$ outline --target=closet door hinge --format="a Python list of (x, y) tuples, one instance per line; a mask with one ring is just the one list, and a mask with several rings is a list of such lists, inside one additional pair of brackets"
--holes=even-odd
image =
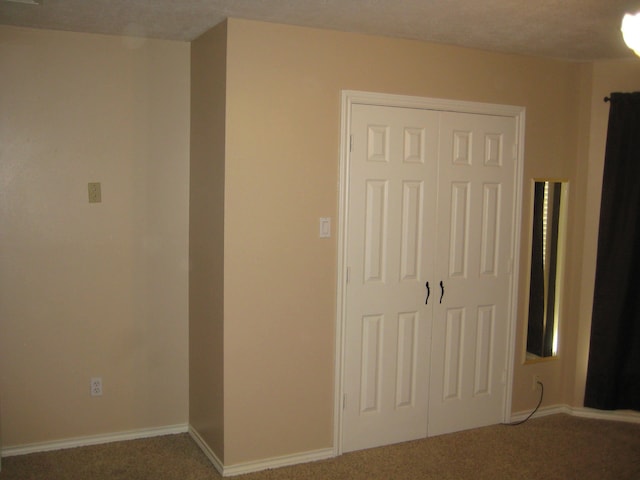
[(351, 154), (353, 147), (353, 135), (350, 135), (349, 140), (349, 151)]

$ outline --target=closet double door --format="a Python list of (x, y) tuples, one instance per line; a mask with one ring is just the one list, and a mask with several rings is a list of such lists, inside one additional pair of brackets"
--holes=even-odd
[(346, 260), (348, 276), (345, 288), (342, 437), (344, 452), (503, 422), (506, 393), (507, 341), (511, 277), (515, 168), (515, 121), (513, 117), (355, 104), (351, 108), (348, 180)]

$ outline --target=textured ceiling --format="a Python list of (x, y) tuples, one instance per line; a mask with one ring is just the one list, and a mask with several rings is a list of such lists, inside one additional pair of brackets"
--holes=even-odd
[(640, 10), (640, 0), (42, 0), (41, 6), (0, 0), (0, 23), (4, 24), (95, 33), (126, 35), (189, 41), (228, 17), (232, 17), (405, 38), (498, 51), (574, 60), (594, 60), (633, 57), (633, 53), (624, 45), (619, 29), (623, 13)]

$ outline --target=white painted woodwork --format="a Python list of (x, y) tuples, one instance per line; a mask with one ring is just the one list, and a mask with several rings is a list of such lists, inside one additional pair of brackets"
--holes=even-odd
[[(439, 188), (437, 231), (437, 260), (436, 278), (443, 281), (445, 293), (442, 303), (435, 304), (432, 337), (428, 435), (434, 435), (498, 423), (503, 420), (506, 395), (502, 374), (507, 367), (511, 275), (508, 270), (511, 257), (512, 221), (515, 187), (515, 160), (512, 147), (515, 143), (515, 123), (513, 118), (489, 115), (443, 112), (440, 117)], [(464, 138), (465, 161), (461, 162), (460, 138)]]
[[(508, 269), (513, 245), (516, 122), (513, 115), (490, 115), (386, 106), (352, 104), (350, 114), (351, 151), (347, 171), (345, 270), (350, 272), (344, 295), (342, 378), (341, 450), (349, 451), (502, 422), (506, 398), (504, 379), (509, 353), (511, 275)], [(425, 306), (426, 282), (430, 285), (429, 303)], [(442, 280), (445, 295), (440, 303)]]
[[(344, 450), (348, 451), (407, 440), (425, 437), (427, 421), (427, 396), (429, 345), (432, 309), (425, 305), (427, 273), (433, 271), (432, 256), (426, 253), (435, 251), (436, 238), (430, 229), (436, 218), (435, 204), (426, 205), (426, 195), (432, 200), (436, 187), (436, 169), (438, 114), (430, 111), (353, 105), (351, 131), (354, 139), (351, 152), (349, 194), (348, 252), (350, 276), (348, 284), (345, 333), (346, 341), (343, 390), (346, 397), (342, 425)], [(436, 296), (433, 286), (431, 303)]]

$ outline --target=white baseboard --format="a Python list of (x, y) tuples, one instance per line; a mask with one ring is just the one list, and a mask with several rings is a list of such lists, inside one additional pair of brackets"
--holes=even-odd
[[(570, 408), (566, 405), (556, 405), (552, 406), (542, 407), (533, 414), (531, 418), (538, 418), (546, 416), (551, 415), (562, 413), (571, 414)], [(511, 415), (510, 422), (515, 423), (521, 421), (531, 415), (531, 411), (526, 411), (522, 412), (518, 412)]]
[[(224, 477), (232, 476), (256, 472), (258, 471), (326, 459), (335, 457), (336, 453), (332, 448), (300, 453), (226, 466), (220, 460), (208, 447), (195, 430), (190, 428), (191, 435), (213, 464), (217, 471)], [(640, 412), (628, 411), (603, 411), (580, 407), (573, 407), (564, 404), (544, 407), (540, 408), (531, 418), (537, 418), (562, 413), (585, 418), (612, 420), (636, 423), (640, 423)], [(532, 411), (524, 411), (512, 415), (511, 422), (517, 422), (523, 420), (530, 415)]]
[[(333, 448), (322, 449), (247, 462), (226, 466), (207, 445), (195, 429), (186, 424), (173, 425), (105, 434), (80, 437), (54, 441), (13, 446), (2, 448), (1, 457), (6, 457), (107, 443), (147, 438), (166, 435), (188, 433), (222, 476), (232, 476), (255, 472), (259, 471), (332, 458), (337, 455)], [(606, 420), (640, 423), (640, 412), (632, 411), (604, 411), (581, 407), (574, 407), (567, 405), (554, 405), (540, 408), (531, 418), (537, 418), (555, 414), (563, 413), (579, 417)], [(525, 419), (532, 412), (527, 411), (514, 413), (511, 417), (511, 422), (517, 422)]]
[[(537, 418), (562, 413), (578, 417), (605, 420), (618, 421), (633, 423), (640, 423), (640, 412), (628, 410), (621, 410), (609, 411), (599, 410), (583, 407), (574, 407), (567, 405), (556, 405), (540, 408), (531, 418)], [(511, 422), (516, 422), (524, 420), (532, 412), (519, 412), (511, 416)]]
[(322, 460), (335, 457), (335, 453), (333, 448), (329, 448), (270, 458), (262, 460), (241, 463), (229, 466), (225, 466), (222, 475), (225, 476), (232, 476), (256, 472), (262, 470), (271, 469)]
[(619, 410), (611, 411), (599, 410), (583, 407), (566, 407), (571, 410), (570, 414), (575, 416), (587, 418), (606, 420), (627, 422), (630, 423), (640, 423), (640, 412), (629, 410)]
[(224, 467), (223, 463), (213, 451), (209, 447), (203, 439), (199, 433), (193, 426), (189, 425), (188, 431), (191, 437), (213, 465), (220, 475), (224, 476)]
[(187, 433), (189, 427), (185, 424), (173, 425), (105, 434), (78, 437), (61, 440), (28, 444), (7, 447), (3, 447), (1, 453), (1, 457), (7, 457), (49, 451), (87, 446), (114, 442), (148, 438), (165, 435)]
[(225, 466), (215, 453), (207, 445), (195, 428), (189, 426), (189, 432), (194, 440), (209, 459), (220, 474), (224, 477), (240, 475), (270, 469), (327, 459), (335, 456), (334, 448), (323, 449), (264, 459)]

